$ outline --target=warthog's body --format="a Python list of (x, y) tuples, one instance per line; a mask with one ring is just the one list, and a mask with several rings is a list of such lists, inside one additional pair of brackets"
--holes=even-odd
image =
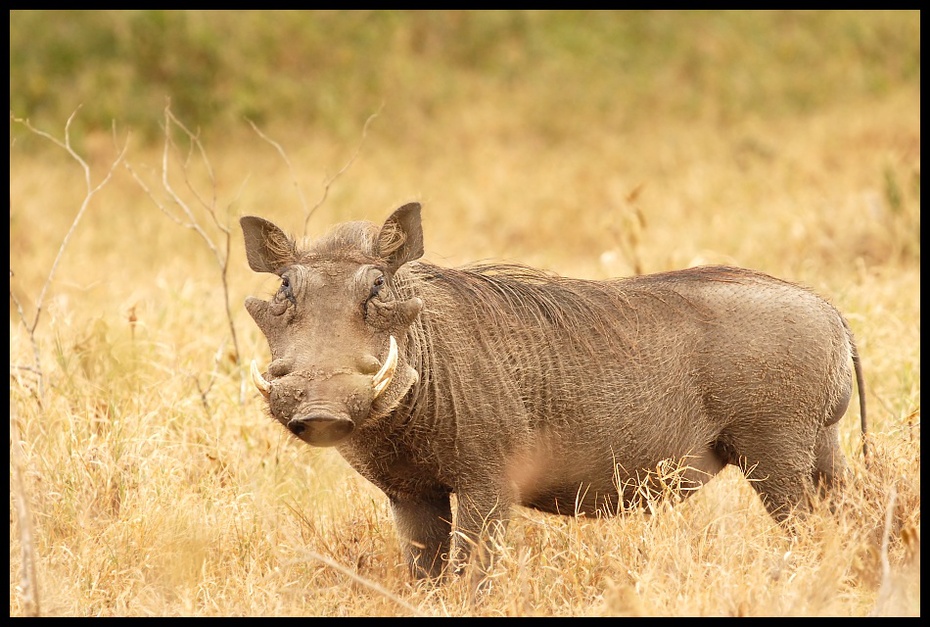
[[(752, 472), (753, 486), (775, 519), (784, 519), (815, 485), (830, 486), (847, 470), (836, 427), (850, 400), (856, 352), (847, 324), (833, 306), (801, 287), (747, 270), (714, 266), (605, 282), (569, 279), (514, 265), (453, 270), (415, 261), (423, 253), (418, 204), (398, 209), (381, 228), (369, 223), (347, 223), (302, 251), (271, 223), (251, 216), (242, 220), (250, 267), (282, 275), (282, 287), (270, 303), (248, 298), (246, 305), (269, 341), (273, 361), (256, 382), (269, 399), (271, 414), (307, 443), (335, 446), (351, 465), (388, 495), (411, 568), (416, 575), (437, 576), (450, 549), (451, 494), (457, 494), (459, 536), (476, 540), (489, 523), (504, 523), (514, 503), (560, 514), (615, 513), (657, 487), (656, 470), (678, 468), (673, 481), (684, 496), (730, 463)], [(455, 541), (466, 555), (470, 542)], [(390, 349), (397, 339), (397, 365)]]

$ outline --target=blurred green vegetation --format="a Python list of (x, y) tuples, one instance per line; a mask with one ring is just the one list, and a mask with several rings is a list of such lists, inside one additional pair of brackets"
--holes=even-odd
[(605, 130), (648, 122), (650, 116), (667, 115), (721, 123), (745, 115), (779, 116), (801, 113), (830, 102), (872, 97), (920, 80), (920, 11), (770, 11), (704, 12), (608, 11), (10, 11), (10, 107), (13, 114), (46, 128), (58, 128), (78, 106), (83, 106), (75, 131), (108, 130), (114, 123), (151, 139), (158, 137), (167, 98), (178, 118), (207, 132), (224, 132), (248, 118), (262, 125), (277, 121), (356, 137), (361, 121), (385, 104), (405, 127), (433, 118), (438, 111), (465, 110), (477, 99), (493, 99), (507, 115), (544, 134), (566, 137), (583, 125), (605, 125)]

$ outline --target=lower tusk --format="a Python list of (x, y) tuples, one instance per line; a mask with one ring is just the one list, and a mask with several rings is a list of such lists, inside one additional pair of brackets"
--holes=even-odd
[(389, 335), (389, 353), (383, 365), (373, 379), (374, 397), (377, 398), (390, 383), (395, 373), (398, 359), (398, 354), (395, 337)]
[(254, 359), (251, 361), (251, 370), (250, 368), (252, 382), (265, 398), (269, 398), (271, 391), (271, 385), (261, 374)]

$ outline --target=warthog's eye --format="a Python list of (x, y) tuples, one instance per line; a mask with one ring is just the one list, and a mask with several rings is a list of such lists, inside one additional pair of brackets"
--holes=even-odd
[(295, 305), (296, 305), (296, 300), (293, 293), (290, 280), (285, 274), (282, 278), (281, 286), (278, 293)]
[(378, 296), (385, 283), (385, 279), (383, 274), (379, 274), (372, 283), (368, 296), (362, 304), (363, 313), (367, 316), (368, 308), (368, 304), (371, 299)]
[(371, 288), (369, 298), (376, 296), (380, 291), (383, 287), (385, 283), (385, 279), (383, 275), (379, 275), (374, 281)]

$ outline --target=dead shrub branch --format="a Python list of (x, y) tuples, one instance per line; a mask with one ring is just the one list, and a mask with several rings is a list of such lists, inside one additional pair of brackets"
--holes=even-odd
[[(233, 347), (233, 359), (236, 365), (241, 363), (239, 344), (233, 315), (228, 281), (229, 259), (232, 235), (226, 219), (221, 219), (217, 211), (218, 200), (215, 174), (199, 135), (186, 127), (172, 112), (169, 104), (165, 109), (165, 139), (162, 154), (160, 178), (161, 186), (171, 202), (165, 204), (139, 174), (127, 162), (126, 167), (136, 182), (164, 215), (179, 226), (194, 231), (209, 249), (216, 261), (223, 292), (224, 306)], [(205, 197), (191, 178), (192, 163), (195, 156), (206, 171), (210, 193), (209, 198)], [(172, 154), (180, 164), (180, 172), (186, 187), (196, 204), (192, 206), (171, 183)], [(190, 142), (188, 153), (184, 155), (173, 140), (173, 130), (179, 130)], [(206, 214), (212, 227), (205, 223), (202, 216), (198, 216), (198, 205), (202, 214)], [(198, 389), (205, 395), (204, 389), (198, 381)], [(240, 390), (245, 390), (244, 386), (240, 384)], [(240, 373), (240, 383), (244, 379)], [(239, 401), (244, 401), (244, 393)]]
[(306, 199), (301, 186), (295, 174), (293, 165), (281, 144), (271, 138), (266, 134), (251, 120), (247, 119), (253, 130), (264, 140), (274, 147), (281, 157), (287, 166), (294, 186), (297, 191), (303, 213), (309, 217), (310, 212), (308, 212)]
[(10, 406), (11, 465), (13, 469), (13, 493), (16, 510), (16, 520), (18, 524), (22, 558), (21, 571), (21, 579), (22, 597), (26, 616), (41, 616), (40, 609), (37, 570), (37, 565), (31, 509), (25, 486), (25, 462), (18, 422), (18, 416), (15, 404), (11, 397)]
[(257, 127), (255, 123), (247, 119), (254, 131), (264, 140), (275, 148), (287, 166), (294, 185), (297, 190), (302, 209), (305, 215), (303, 234), (306, 238), (308, 225), (311, 217), (323, 204), (328, 196), (330, 187), (348, 170), (358, 157), (367, 135), (369, 126), (380, 113), (383, 108), (383, 103), (379, 110), (368, 117), (363, 126), (361, 138), (353, 154), (340, 170), (324, 182), (323, 190), (320, 198), (314, 206), (308, 210), (306, 200), (301, 187), (295, 174), (293, 166), (284, 149), (279, 142), (275, 141)]
[[(116, 157), (111, 163), (103, 178), (95, 185), (93, 181), (90, 166), (73, 147), (70, 133), (72, 123), (81, 107), (71, 114), (65, 125), (63, 140), (34, 127), (29, 120), (17, 117), (11, 113), (11, 120), (23, 126), (31, 132), (51, 142), (65, 151), (83, 170), (85, 186), (85, 194), (67, 232), (64, 236), (34, 305), (34, 316), (29, 320), (24, 308), (14, 293), (11, 285), (10, 294), (22, 322), (29, 335), (33, 350), (35, 363), (33, 368), (38, 377), (38, 395), (40, 399), (44, 396), (44, 379), (36, 332), (45, 303), (46, 296), (65, 251), (79, 224), (94, 197), (111, 179), (116, 168), (124, 159), (128, 146), (128, 141), (120, 148)], [(12, 284), (13, 268), (10, 272)]]
[[(347, 576), (357, 583), (364, 586), (404, 608), (409, 611), (415, 616), (425, 616), (419, 609), (392, 593), (376, 582), (366, 578), (328, 557), (306, 549), (302, 551), (308, 559), (316, 560)], [(291, 560), (288, 564), (295, 564), (306, 560)]]

